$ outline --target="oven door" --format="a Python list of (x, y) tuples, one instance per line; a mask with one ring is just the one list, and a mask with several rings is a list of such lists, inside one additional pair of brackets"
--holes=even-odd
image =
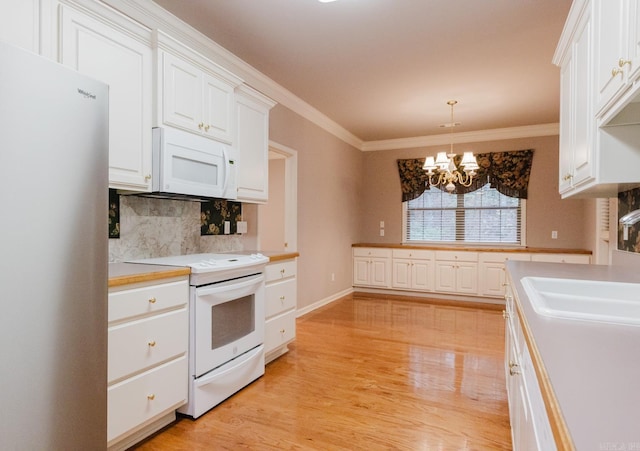
[(264, 298), (265, 294), (264, 277), (262, 273), (195, 288), (195, 297), (194, 346), (195, 374), (196, 378), (224, 364), (263, 343), (264, 339)]

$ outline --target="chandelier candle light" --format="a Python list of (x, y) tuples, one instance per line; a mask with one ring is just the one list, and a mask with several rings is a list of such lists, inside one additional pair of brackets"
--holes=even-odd
[[(453, 151), (453, 129), (457, 124), (453, 121), (454, 115), (453, 110), (458, 101), (451, 100), (446, 103), (451, 106), (451, 123), (443, 125), (451, 128), (451, 136), (450, 153), (438, 152), (435, 161), (433, 156), (426, 157), (423, 167), (429, 177), (429, 184), (432, 186), (442, 185), (450, 193), (455, 190), (455, 182), (466, 187), (470, 186), (479, 167), (475, 157), (472, 152), (464, 152), (460, 165), (462, 169), (460, 170), (455, 166), (454, 158), (456, 155)], [(434, 176), (438, 176), (436, 180), (433, 180)]]

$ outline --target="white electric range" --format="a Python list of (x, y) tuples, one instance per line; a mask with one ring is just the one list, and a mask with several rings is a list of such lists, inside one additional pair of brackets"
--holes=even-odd
[(207, 253), (134, 260), (129, 262), (191, 268), (189, 310), (190, 323), (189, 331), (189, 401), (178, 411), (195, 419), (264, 374), (264, 323), (265, 283), (264, 268), (269, 259), (261, 254), (216, 254)]

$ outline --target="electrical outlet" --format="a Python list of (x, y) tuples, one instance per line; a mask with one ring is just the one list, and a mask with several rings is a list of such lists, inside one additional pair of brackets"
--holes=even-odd
[(551, 238), (553, 239), (557, 239), (558, 237), (558, 232), (554, 230), (554, 231), (551, 232)]
[(230, 234), (230, 221), (224, 221), (224, 234)]
[(384, 236), (385, 231), (384, 230), (382, 227), (380, 230), (380, 236)]
[(380, 226), (378, 227), (383, 228), (385, 227), (384, 222), (385, 221), (380, 221)]
[(331, 273), (331, 281), (334, 282), (335, 282), (335, 273)]

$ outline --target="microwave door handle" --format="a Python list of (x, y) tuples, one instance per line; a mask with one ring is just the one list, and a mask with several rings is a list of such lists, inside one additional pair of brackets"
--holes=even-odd
[(230, 165), (228, 152), (226, 147), (223, 147), (224, 169), (224, 183), (222, 188), (222, 192), (223, 196), (227, 196), (227, 189), (229, 181), (230, 172)]

